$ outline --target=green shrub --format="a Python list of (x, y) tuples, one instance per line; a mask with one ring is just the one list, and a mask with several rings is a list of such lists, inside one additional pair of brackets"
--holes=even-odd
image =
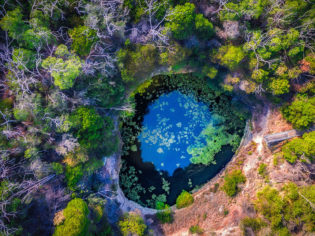
[(42, 62), (41, 66), (49, 71), (51, 75), (54, 79), (54, 84), (58, 87), (63, 90), (72, 88), (74, 84), (76, 78), (80, 75), (82, 66), (80, 58), (77, 56), (72, 56), (67, 60), (63, 60), (62, 58), (58, 58), (50, 56), (45, 59)]
[(171, 223), (173, 219), (172, 216), (172, 212), (170, 207), (166, 204), (162, 202), (157, 202), (156, 205), (156, 209), (160, 211), (156, 213), (156, 216), (158, 219), (162, 224), (167, 223)]
[(101, 150), (106, 153), (101, 153), (105, 155), (111, 154), (115, 150), (114, 147), (116, 139), (112, 137), (113, 123), (111, 118), (106, 116), (102, 117), (98, 114), (94, 108), (84, 107), (82, 106), (75, 110), (72, 114), (70, 119), (75, 129), (75, 134), (79, 141), (80, 145), (88, 150), (97, 150), (95, 149)]
[[(170, 15), (166, 20), (167, 20), (166, 25), (165, 23), (166, 28), (172, 32), (172, 36), (176, 39), (181, 40), (188, 38), (193, 32), (195, 26), (194, 23), (196, 14), (195, 12), (195, 8), (194, 4), (190, 3), (185, 3), (185, 5), (177, 5), (174, 9)], [(205, 29), (202, 27), (200, 27), (201, 30)]]
[(65, 218), (64, 222), (56, 227), (55, 231), (53, 235), (56, 236), (85, 236), (87, 233), (89, 223), (88, 216), (89, 212), (88, 207), (84, 200), (83, 200), (79, 198), (75, 198), (69, 202), (66, 208), (64, 209), (63, 214)]
[(76, 185), (80, 180), (83, 176), (83, 171), (82, 164), (80, 164), (74, 167), (66, 166), (66, 174), (65, 172), (67, 184), (70, 189), (73, 190), (75, 189)]
[(260, 176), (261, 175), (263, 177), (265, 177), (267, 174), (267, 165), (265, 163), (261, 163), (258, 168), (258, 172)]
[(191, 226), (189, 230), (191, 234), (203, 234), (204, 232), (204, 231), (200, 226), (196, 225), (192, 226)]
[(235, 170), (225, 176), (224, 179), (223, 189), (228, 196), (232, 197), (236, 195), (239, 190), (238, 188), (238, 184), (247, 182), (246, 181), (246, 178), (241, 171), (242, 170)]
[(144, 235), (145, 231), (147, 227), (144, 223), (143, 218), (142, 220), (141, 216), (134, 214), (125, 214), (123, 218), (118, 224), (122, 234), (125, 236), (130, 235), (135, 235), (140, 236)]
[(226, 66), (227, 67), (231, 70), (235, 69), (244, 58), (245, 56), (244, 50), (243, 52), (242, 47), (230, 45), (221, 46), (216, 57), (222, 65)]
[(188, 192), (184, 190), (183, 190), (181, 194), (177, 197), (176, 202), (176, 206), (178, 209), (186, 207), (192, 204), (193, 204), (194, 200), (193, 196)]
[(306, 129), (310, 127), (314, 124), (315, 116), (315, 97), (309, 98), (300, 96), (300, 97), (295, 98), (293, 102), (289, 105), (282, 108), (282, 113), (285, 119), (292, 123), (295, 128), (300, 129)]
[(241, 220), (241, 228), (243, 229), (244, 233), (246, 232), (246, 228), (251, 228), (255, 233), (259, 232), (259, 231), (262, 227), (266, 225), (260, 218), (256, 218), (246, 217)]
[(282, 199), (277, 190), (267, 186), (261, 191), (257, 193), (257, 199), (255, 202), (255, 206), (256, 210), (263, 214), (266, 218), (270, 221), (272, 228), (281, 228), (282, 226), (282, 212), (284, 205), (284, 203)]
[(79, 26), (75, 28), (68, 31), (71, 38), (73, 41), (71, 47), (73, 50), (81, 56), (86, 56), (90, 53), (91, 47), (92, 47), (94, 43), (98, 41), (98, 38), (95, 30), (88, 28), (90, 27), (84, 26)]
[(52, 163), (52, 168), (53, 170), (57, 175), (62, 174), (63, 174), (64, 171), (63, 168), (62, 164), (55, 162)]
[(303, 156), (302, 155), (312, 161), (314, 156), (315, 156), (315, 148), (314, 150), (315, 142), (315, 131), (311, 131), (313, 132), (305, 133), (302, 138), (297, 138), (290, 141), (282, 147), (282, 150), (283, 156), (287, 161), (291, 163), (295, 163), (297, 159), (298, 159)]

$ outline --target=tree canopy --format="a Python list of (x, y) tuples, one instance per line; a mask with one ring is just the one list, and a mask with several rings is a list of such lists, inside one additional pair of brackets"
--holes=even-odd
[(75, 198), (68, 203), (67, 207), (63, 210), (63, 214), (65, 218), (64, 222), (56, 227), (55, 231), (53, 235), (56, 236), (62, 235), (77, 236), (82, 236), (86, 235), (89, 223), (88, 216), (89, 212), (88, 207), (85, 201), (79, 198)]

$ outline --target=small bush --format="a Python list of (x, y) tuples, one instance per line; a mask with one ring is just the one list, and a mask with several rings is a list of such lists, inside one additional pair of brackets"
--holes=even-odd
[(157, 210), (161, 210), (155, 214), (158, 219), (162, 224), (167, 223), (171, 223), (173, 219), (172, 217), (172, 213), (171, 209), (168, 205), (163, 203), (164, 202), (157, 202), (156, 207)]
[(144, 223), (143, 219), (138, 215), (134, 214), (125, 214), (124, 217), (118, 224), (120, 228), (121, 232), (124, 236), (131, 235), (136, 235), (140, 236), (144, 235), (144, 233), (147, 227)]
[(238, 184), (240, 183), (244, 183), (246, 182), (246, 178), (241, 171), (242, 170), (235, 170), (225, 176), (224, 180), (225, 180), (223, 187), (223, 189), (228, 196), (232, 197), (236, 195), (239, 190), (238, 188)]
[(57, 175), (62, 174), (63, 174), (63, 166), (59, 163), (55, 162), (53, 163), (52, 164), (52, 168), (53, 170)]
[(86, 235), (87, 233), (88, 227), (90, 222), (89, 221), (88, 216), (89, 212), (88, 207), (84, 200), (77, 198), (75, 198), (69, 202), (67, 206), (63, 211), (63, 215), (64, 219), (63, 223), (57, 226), (53, 235), (56, 236), (65, 236), (63, 235), (71, 236)]
[(259, 165), (258, 171), (259, 175), (262, 175), (260, 176), (265, 177), (267, 174), (267, 165), (264, 163), (263, 163)]
[(265, 227), (265, 223), (259, 218), (256, 218), (246, 217), (241, 220), (241, 227), (243, 230), (245, 234), (246, 228), (251, 228), (255, 233), (259, 231), (264, 225)]
[(203, 234), (204, 230), (200, 227), (197, 225), (193, 225), (195, 226), (191, 226), (189, 230), (191, 234)]
[(188, 192), (184, 190), (183, 190), (181, 194), (177, 197), (176, 202), (176, 206), (178, 209), (186, 207), (190, 205), (194, 202), (194, 199), (192, 195)]

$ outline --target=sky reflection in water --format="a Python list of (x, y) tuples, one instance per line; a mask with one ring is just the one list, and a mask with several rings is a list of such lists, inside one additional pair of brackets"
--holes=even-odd
[(170, 92), (172, 93), (162, 95), (148, 107), (149, 111), (144, 117), (142, 132), (140, 134), (138, 138), (141, 143), (142, 158), (144, 162), (152, 162), (158, 170), (166, 170), (171, 176), (178, 167), (184, 168), (190, 164), (191, 155), (187, 153), (188, 146), (194, 143), (196, 139), (202, 131), (208, 125), (211, 120), (211, 114), (208, 108), (204, 103), (196, 101), (192, 95), (185, 95), (177, 91)]

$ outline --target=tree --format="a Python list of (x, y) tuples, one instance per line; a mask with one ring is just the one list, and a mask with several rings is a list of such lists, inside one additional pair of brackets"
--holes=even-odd
[(176, 202), (176, 206), (178, 209), (190, 206), (192, 203), (193, 205), (194, 200), (193, 196), (188, 192), (184, 190), (183, 190), (179, 196), (177, 197)]
[(282, 148), (283, 155), (286, 160), (291, 163), (295, 163), (297, 159), (298, 159), (303, 156), (309, 158), (311, 162), (312, 161), (315, 154), (314, 146), (315, 144), (315, 131), (313, 131), (309, 133), (305, 133), (302, 138), (297, 138), (292, 140), (285, 144)]
[(271, 78), (271, 80), (269, 84), (269, 88), (271, 91), (273, 95), (281, 95), (289, 92), (290, 87), (289, 80), (284, 78)]
[(238, 184), (247, 182), (246, 181), (246, 177), (243, 174), (241, 170), (234, 170), (228, 174), (224, 177), (224, 182), (223, 189), (228, 196), (232, 197), (236, 195), (239, 190), (238, 185)]
[(12, 58), (13, 62), (17, 64), (18, 69), (23, 70), (27, 69), (31, 70), (35, 68), (36, 64), (36, 54), (32, 51), (27, 49), (19, 48), (14, 48), (12, 54)]
[(138, 215), (134, 213), (128, 213), (130, 214), (125, 214), (123, 218), (118, 224), (122, 234), (125, 236), (131, 235), (135, 235), (140, 236), (144, 235), (144, 233), (147, 227), (144, 223), (143, 219)]
[(8, 31), (9, 36), (14, 39), (19, 39), (28, 28), (28, 26), (24, 23), (23, 18), (22, 20), (23, 15), (20, 8), (16, 8), (16, 9), (7, 12), (5, 16), (1, 19), (0, 24), (1, 28), (5, 31)]
[(153, 70), (158, 64), (158, 58), (157, 49), (154, 45), (150, 44), (144, 45), (140, 45), (131, 45), (124, 49), (120, 49), (117, 54), (118, 62), (118, 66), (120, 69), (122, 78), (124, 82), (128, 83), (135, 82), (136, 79), (142, 79), (147, 77)]
[(88, 217), (89, 211), (88, 207), (85, 201), (79, 198), (75, 198), (68, 203), (67, 207), (63, 210), (63, 214), (65, 219), (63, 223), (59, 225), (55, 228), (54, 236), (62, 236), (66, 235), (73, 236), (82, 236), (86, 235), (88, 229), (89, 221)]
[(180, 40), (187, 39), (193, 33), (194, 27), (195, 16), (196, 16), (194, 4), (190, 3), (185, 3), (185, 5), (177, 5), (168, 17), (167, 17), (165, 26), (168, 31), (169, 29), (171, 33), (174, 38)]
[(251, 78), (257, 82), (261, 83), (265, 81), (268, 77), (268, 73), (269, 75), (268, 71), (266, 71), (262, 69), (257, 69), (253, 71), (252, 74)]
[(297, 96), (291, 104), (282, 108), (282, 113), (285, 119), (286, 119), (291, 123), (292, 123), (295, 128), (300, 129), (306, 129), (310, 127), (314, 124), (315, 116), (315, 99), (314, 97), (310, 98), (303, 96)]
[(118, 82), (110, 80), (109, 78), (104, 77), (99, 74), (99, 75), (95, 76), (88, 81), (84, 81), (84, 88), (88, 87), (87, 88), (87, 92), (86, 97), (94, 100), (94, 103), (101, 107), (108, 108), (115, 106), (116, 106), (122, 103), (124, 95), (124, 88), (122, 84)]
[(86, 26), (79, 26), (75, 28), (68, 31), (71, 38), (73, 41), (71, 47), (73, 50), (81, 56), (86, 56), (89, 54), (92, 47), (98, 40), (97, 36), (96, 31)]
[(195, 28), (197, 33), (198, 34), (196, 35), (202, 39), (208, 39), (213, 36), (214, 32), (213, 26), (211, 22), (209, 22), (207, 18), (206, 18), (201, 14), (197, 14), (195, 20)]
[(37, 28), (33, 28), (26, 30), (21, 39), (21, 44), (25, 47), (32, 50), (33, 49), (37, 49), (54, 42), (55, 39), (52, 33), (49, 28), (45, 27), (35, 27)]
[(262, 213), (270, 222), (272, 227), (274, 228), (278, 228), (282, 226), (282, 211), (284, 204), (277, 190), (267, 186), (261, 191), (257, 193), (257, 199), (255, 202), (255, 206), (256, 210)]
[(98, 114), (94, 108), (84, 107), (80, 107), (75, 110), (72, 114), (70, 119), (73, 125), (75, 135), (79, 142), (82, 147), (88, 150), (93, 150), (97, 149), (99, 150), (103, 150), (105, 155), (111, 153), (115, 150), (112, 146), (116, 144), (116, 139), (113, 139), (112, 135), (112, 131), (114, 127), (111, 118), (106, 116), (102, 117)]
[(313, 203), (315, 198), (315, 189), (313, 185), (299, 187), (294, 183), (290, 182), (282, 187), (281, 192), (269, 186), (266, 187), (257, 193), (257, 200), (254, 201), (255, 209), (269, 221), (272, 231), (272, 235), (290, 235), (290, 231), (287, 229), (297, 229), (297, 231), (303, 230), (305, 232), (313, 232), (315, 227), (314, 222), (314, 207)]
[(244, 59), (245, 55), (242, 49), (243, 48), (239, 46), (227, 45), (219, 48), (218, 55), (217, 53), (216, 57), (222, 65), (226, 66), (227, 67), (231, 70), (234, 70), (243, 59)]
[(66, 89), (72, 88), (74, 84), (75, 79), (80, 75), (81, 69), (82, 67), (80, 58), (77, 56), (70, 56), (69, 59), (64, 61), (63, 59), (49, 56), (45, 59), (44, 59), (42, 63), (42, 67), (48, 70), (51, 74), (51, 75), (54, 79), (54, 84), (63, 90)]
[(78, 164), (78, 165), (74, 167), (68, 166), (66, 166), (66, 170), (65, 174), (67, 183), (67, 187), (68, 186), (70, 190), (74, 191), (77, 183), (80, 181), (83, 176), (83, 171), (82, 164)]

